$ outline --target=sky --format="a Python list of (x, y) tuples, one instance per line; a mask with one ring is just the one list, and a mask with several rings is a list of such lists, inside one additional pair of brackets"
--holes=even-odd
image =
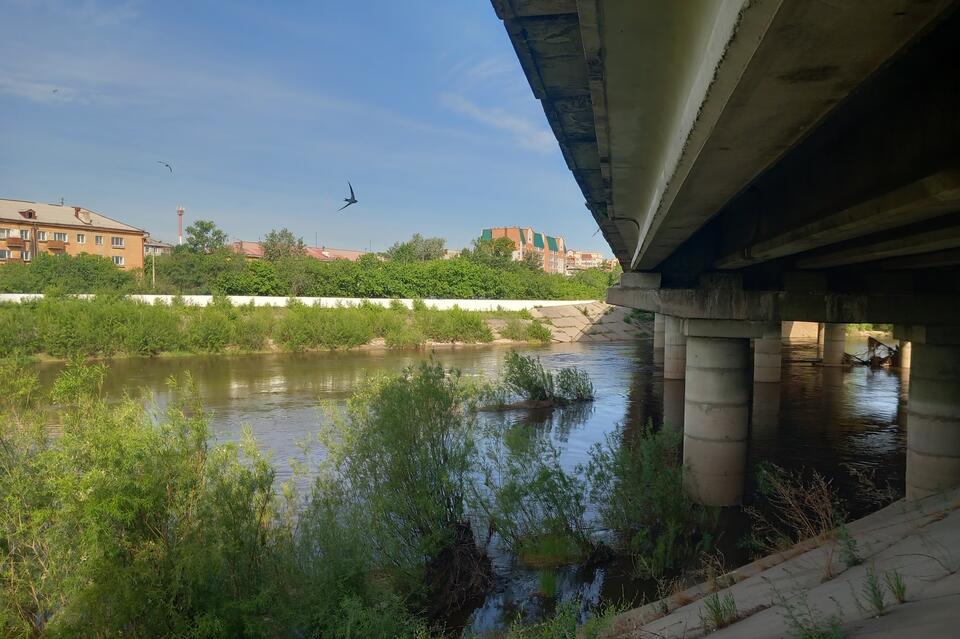
[[(81, 206), (142, 228), (161, 239), (176, 240), (176, 206), (183, 204), (186, 222), (211, 218), (234, 239), (256, 240), (274, 228), (287, 227), (306, 241), (332, 247), (381, 250), (415, 233), (446, 238), (449, 248), (467, 247), (485, 226), (527, 226), (565, 238), (569, 247), (611, 254), (593, 222), (489, 0), (367, 0), (307, 2), (275, 1), (0, 0), (4, 37), (0, 39), (0, 197)], [(337, 213), (350, 180), (360, 203)], [(169, 162), (172, 174), (157, 161)]]

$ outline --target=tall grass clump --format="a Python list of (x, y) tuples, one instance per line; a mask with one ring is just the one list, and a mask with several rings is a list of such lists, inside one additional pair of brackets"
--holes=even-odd
[(684, 485), (680, 453), (680, 434), (673, 431), (655, 431), (649, 425), (634, 432), (619, 430), (593, 448), (586, 470), (592, 497), (600, 506), (600, 515), (604, 524), (615, 533), (622, 548), (631, 555), (636, 573), (643, 577), (658, 577), (711, 546), (714, 514), (691, 498)]

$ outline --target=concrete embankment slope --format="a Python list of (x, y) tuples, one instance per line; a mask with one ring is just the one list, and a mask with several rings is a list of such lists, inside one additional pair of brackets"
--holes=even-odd
[(624, 341), (652, 336), (652, 321), (639, 321), (631, 310), (614, 306), (601, 302), (593, 302), (532, 308), (530, 312), (533, 317), (539, 320), (550, 329), (554, 342), (597, 342)]
[[(833, 616), (842, 630), (842, 637), (898, 638), (903, 637), (960, 637), (960, 489), (914, 502), (900, 501), (847, 526), (862, 563), (846, 566), (839, 548), (832, 542), (805, 542), (785, 552), (767, 557), (733, 571), (718, 580), (722, 589), (707, 582), (617, 617), (608, 635), (609, 639), (692, 638), (703, 636), (708, 630), (706, 604), (711, 598), (732, 596), (739, 620), (710, 634), (711, 638), (775, 638), (791, 636), (828, 636), (801, 633), (798, 624), (805, 623), (809, 631), (816, 623), (825, 628)], [(868, 593), (871, 574), (876, 576), (884, 603), (882, 612)], [(905, 601), (898, 602), (886, 580), (898, 577), (903, 580)]]

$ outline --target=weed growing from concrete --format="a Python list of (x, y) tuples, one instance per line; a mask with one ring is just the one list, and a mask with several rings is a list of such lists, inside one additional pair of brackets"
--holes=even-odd
[(700, 612), (700, 617), (703, 628), (708, 631), (716, 631), (729, 625), (740, 619), (733, 594), (729, 592), (724, 593), (715, 593), (707, 597), (703, 603), (703, 607)]
[(847, 567), (857, 566), (863, 563), (863, 558), (860, 556), (857, 542), (851, 535), (845, 523), (841, 522), (836, 529), (836, 538), (840, 548), (841, 559), (845, 563)]
[(868, 569), (864, 581), (862, 588), (862, 592), (870, 608), (877, 616), (881, 616), (886, 613), (887, 606), (883, 587), (877, 574), (873, 569)]
[(906, 600), (906, 585), (901, 574), (896, 570), (892, 570), (884, 572), (884, 579), (889, 590), (898, 603), (904, 603)]
[(790, 639), (843, 639), (844, 635), (842, 622), (839, 614), (825, 615), (817, 609), (809, 605), (804, 594), (793, 600), (787, 599), (771, 582), (767, 581), (774, 593), (774, 603), (778, 606), (788, 630), (786, 637)]

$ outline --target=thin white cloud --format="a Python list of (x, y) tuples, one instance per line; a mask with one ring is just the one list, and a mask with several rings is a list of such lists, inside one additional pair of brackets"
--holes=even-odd
[(445, 93), (440, 96), (441, 103), (446, 107), (490, 127), (509, 133), (520, 147), (529, 150), (546, 154), (556, 148), (556, 142), (550, 131), (528, 119), (517, 116), (499, 108), (483, 107), (461, 96)]

